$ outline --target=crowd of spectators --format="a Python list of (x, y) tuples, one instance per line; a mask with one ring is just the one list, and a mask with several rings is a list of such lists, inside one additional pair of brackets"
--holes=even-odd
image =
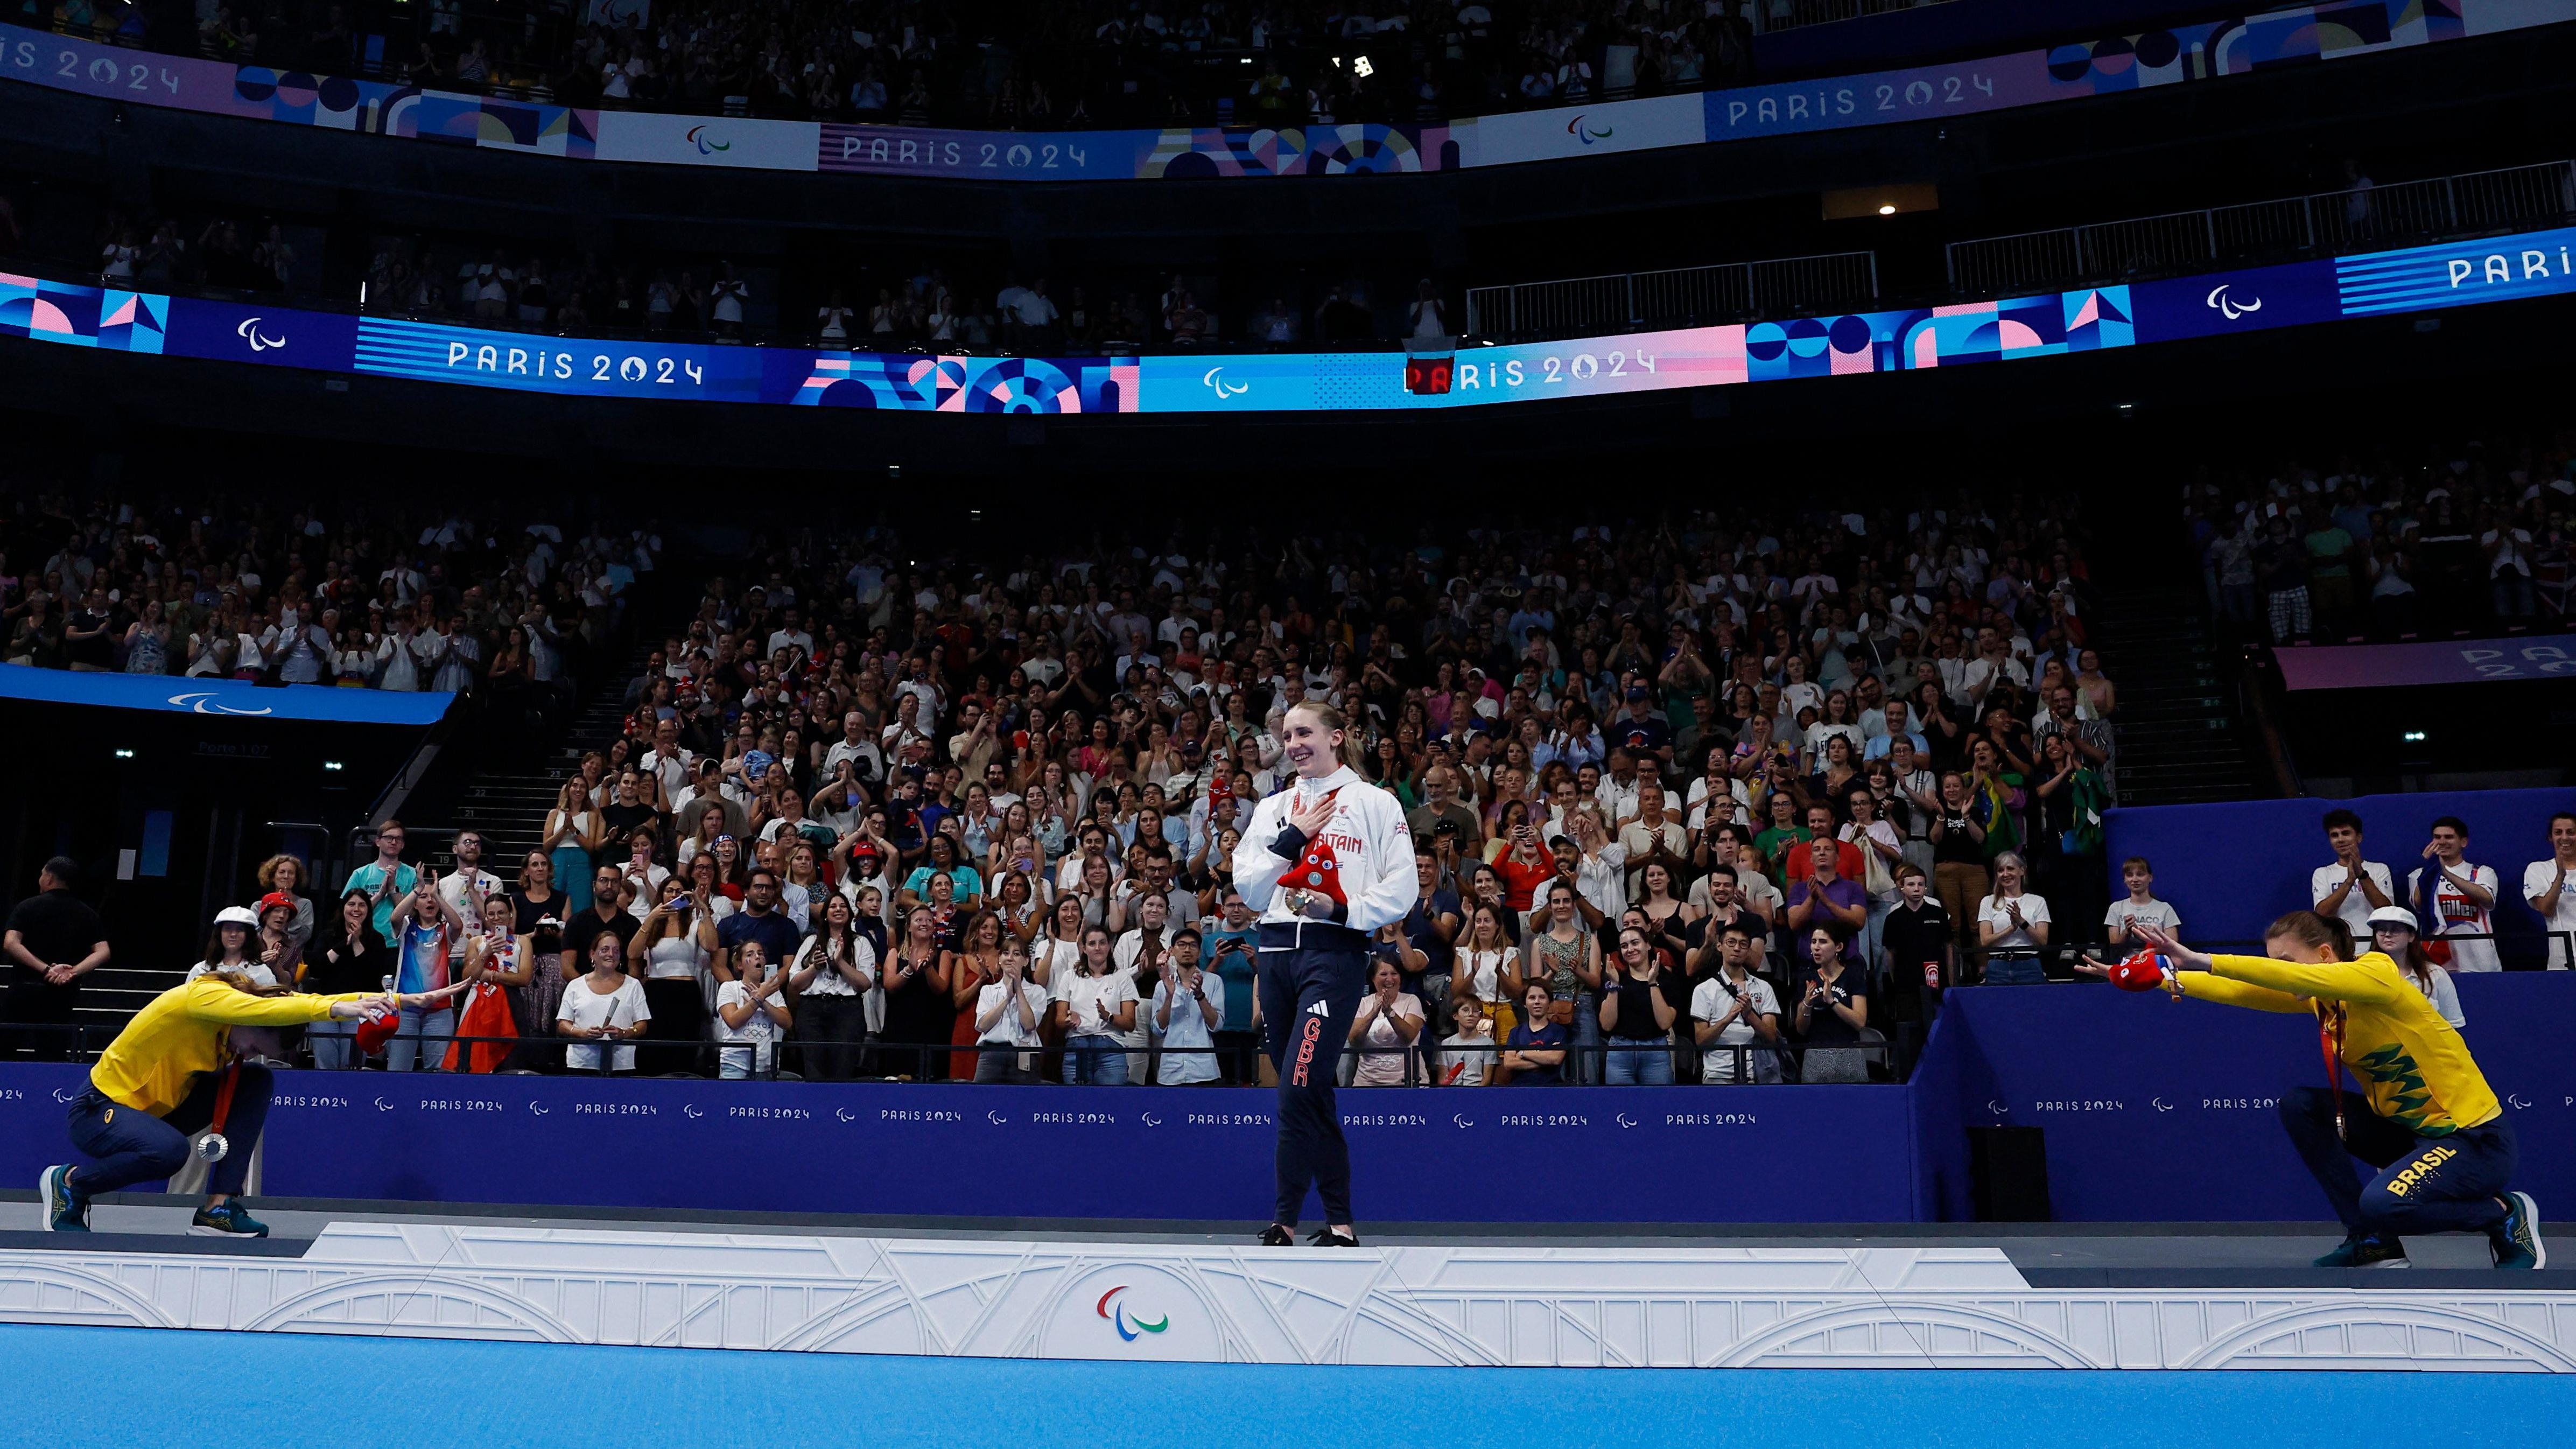
[[(1861, 1080), (1882, 1067), (1889, 1023), (1924, 1019), (1957, 982), (2040, 980), (2036, 952), (2099, 939), (2109, 923), (2099, 814), (2113, 797), (2115, 691), (2087, 644), (2083, 531), (2060, 499), (1989, 505), (1965, 498), (1898, 511), (1769, 518), (1703, 512), (1663, 525), (1268, 539), (1200, 534), (1025, 555), (918, 557), (891, 531), (765, 540), (705, 594), (630, 686), (623, 730), (564, 780), (537, 850), (491, 861), (470, 831), (437, 863), (391, 825), (341, 896), (279, 903), (335, 927), (339, 946), (433, 987), (458, 970), (478, 983), (464, 1014), (421, 1029), (504, 1039), (475, 1064), (575, 1069), (1168, 1083), (1259, 1080), (1250, 914), (1230, 882), (1238, 819), (1284, 779), (1277, 723), (1301, 699), (1331, 700), (1362, 732), (1366, 771), (1410, 811), (1422, 896), (1380, 939), (1376, 1004), (1354, 1028), (1359, 1082)], [(1122, 1050), (1061, 1051), (1074, 1027)]]
[(553, 522), (492, 512), (478, 522), (438, 507), (333, 508), (327, 516), (196, 494), (187, 501), (121, 502), (12, 486), (0, 512), (0, 658), (21, 666), (396, 690), (485, 691), (545, 715), (559, 710), (613, 627), (627, 591), (656, 566), (662, 540), (645, 528), (571, 538)]
[(1415, 121), (1691, 90), (1748, 78), (1753, 29), (1795, 21), (1801, 8), (1787, 0), (1424, 0), (1378, 7), (1262, 0), (1165, 5), (1143, 0), (937, 6), (913, 0), (781, 0), (750, 6), (671, 0), (652, 5), (434, 1), (419, 11), (322, 0), (202, 0), (187, 12), (116, 0), (66, 0), (39, 24), (220, 59), (571, 104), (903, 124), (1039, 130), (1115, 126)]
[(2570, 611), (2571, 547), (2576, 547), (2576, 439), (2561, 437), (2481, 440), (2426, 448), (2414, 456), (2388, 451), (2318, 462), (2293, 462), (2251, 478), (2197, 478), (2186, 487), (2185, 506), (2212, 615), (2245, 634), (2275, 643), (2405, 639), (2562, 627)]

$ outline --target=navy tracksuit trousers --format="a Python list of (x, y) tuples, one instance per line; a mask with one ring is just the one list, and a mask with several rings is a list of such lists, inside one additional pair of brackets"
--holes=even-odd
[[(2278, 1112), (2294, 1146), (2325, 1193), (2338, 1218), (2352, 1233), (2392, 1235), (2457, 1231), (2493, 1232), (2507, 1216), (2498, 1196), (2507, 1190), (2518, 1163), (2517, 1141), (2505, 1117), (2440, 1137), (2420, 1137), (2402, 1124), (2377, 1115), (2356, 1093), (2346, 1101), (2347, 1139), (2335, 1133), (2332, 1095), (2325, 1087), (2301, 1086), (2284, 1093)], [(2378, 1171), (2365, 1186), (2353, 1163), (2356, 1157)]]
[(1366, 933), (1326, 922), (1261, 924), (1258, 937), (1257, 986), (1264, 1020), (1265, 1046), (1278, 1075), (1275, 1222), (1292, 1227), (1298, 1224), (1310, 1186), (1320, 1194), (1327, 1224), (1353, 1223), (1348, 1152), (1336, 1106), (1337, 1065), (1365, 988), (1370, 959)]

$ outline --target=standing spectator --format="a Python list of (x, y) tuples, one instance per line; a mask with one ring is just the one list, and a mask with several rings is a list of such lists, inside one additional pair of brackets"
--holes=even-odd
[(1660, 955), (1642, 927), (1623, 926), (1618, 937), (1619, 964), (1601, 998), (1601, 1024), (1608, 1039), (1603, 1080), (1609, 1085), (1672, 1085), (1671, 1031), (1677, 1012), (1663, 989)]
[(362, 890), (374, 900), (373, 923), (378, 935), (392, 941), (394, 934), (394, 903), (412, 892), (417, 880), (417, 870), (400, 859), (407, 837), (400, 820), (389, 818), (378, 825), (375, 836), (376, 854), (371, 861), (352, 870), (341, 891)]
[(1449, 1086), (1483, 1087), (1495, 1079), (1495, 1041), (1482, 1003), (1470, 997), (1453, 1001), (1454, 1030), (1443, 1039), (1438, 1083)]
[(1867, 894), (1868, 910), (1857, 959), (1866, 970), (1874, 970), (1880, 959), (1883, 923), (1899, 898), (1895, 872), (1905, 861), (1903, 836), (1891, 821), (1881, 818), (1878, 796), (1866, 785), (1852, 790), (1848, 796), (1849, 819), (1838, 832), (1841, 841), (1861, 851), (1864, 870), (1858, 880)]
[(2527, 866), (2523, 881), (2523, 894), (2550, 934), (2546, 968), (2561, 971), (2571, 966), (2571, 947), (2576, 945), (2576, 892), (2569, 889), (2569, 874), (2576, 869), (2576, 812), (2554, 813), (2547, 821), (2553, 856)]
[(2271, 642), (2278, 645), (2309, 636), (2313, 625), (2306, 556), (2300, 541), (2291, 537), (2287, 517), (2275, 514), (2269, 522), (2265, 536), (2254, 548), (2254, 564), (2266, 598)]
[(803, 934), (778, 905), (779, 877), (775, 871), (763, 865), (751, 871), (740, 910), (724, 917), (717, 927), (717, 950), (712, 965), (717, 982), (733, 979), (732, 953), (745, 941), (758, 940), (763, 945), (767, 961), (793, 961)]
[(1218, 1050), (1218, 1063), (1228, 1085), (1253, 1085), (1258, 1077), (1259, 1035), (1250, 1022), (1255, 995), (1257, 936), (1254, 916), (1238, 891), (1228, 884), (1220, 893), (1221, 910), (1201, 942), (1207, 970), (1218, 981), (1224, 1016), (1211, 1035)]
[(1840, 875), (1841, 853), (1853, 848), (1824, 834), (1809, 841), (1805, 847), (1810, 864), (1807, 874), (1790, 885), (1786, 925), (1801, 938), (1810, 926), (1831, 926), (1844, 945), (1847, 959), (1857, 962), (1869, 905), (1866, 891), (1857, 883)]
[[(48, 859), (37, 874), (37, 893), (13, 907), (0, 943), (7, 957), (7, 985), (0, 992), (0, 1023), (68, 1028), (81, 993), (80, 979), (107, 962), (111, 950), (100, 917), (72, 893), (79, 870), (68, 856)], [(30, 1047), (39, 1060), (58, 1061), (67, 1058), (71, 1044), (69, 1031), (0, 1032), (0, 1056), (12, 1056)]]
[(1524, 1020), (1511, 1030), (1499, 1066), (1509, 1073), (1505, 1084), (1519, 1086), (1553, 1086), (1561, 1084), (1568, 1039), (1566, 1027), (1552, 1017), (1553, 999), (1545, 982), (1531, 981), (1523, 999)]
[(1899, 898), (1881, 926), (1885, 973), (1882, 982), (1889, 1022), (1933, 1020), (1942, 992), (1955, 981), (1955, 931), (1944, 905), (1930, 895), (1928, 877), (1920, 867), (1908, 862), (1897, 869)]
[(1457, 332), (1448, 321), (1445, 306), (1433, 281), (1425, 277), (1419, 284), (1416, 298), (1407, 309), (1406, 337), (1411, 340), (1430, 341), (1451, 339)]
[[(1984, 829), (1973, 810), (1965, 776), (1953, 770), (1941, 776), (1940, 810), (1932, 817), (1931, 828), (1934, 861), (1932, 879), (1947, 916), (1958, 924), (1963, 944), (1978, 946), (1974, 959), (1981, 964), (1986, 956), (1975, 935), (1976, 904), (1986, 893), (1989, 884)], [(1959, 979), (1970, 979), (1964, 971)]]
[(1833, 929), (1820, 925), (1807, 929), (1800, 938), (1805, 947), (1805, 958), (1796, 977), (1794, 1025), (1803, 1047), (1800, 1056), (1802, 1082), (1860, 1083), (1868, 1080), (1865, 1055), (1857, 1047), (1868, 1024), (1868, 998), (1866, 984), (1846, 967), (1843, 941)]
[(2144, 856), (2132, 856), (2122, 863), (2122, 880), (2128, 891), (2128, 898), (2110, 906), (2105, 917), (2108, 944), (2115, 948), (2130, 947), (2134, 930), (2142, 924), (2155, 927), (2168, 936), (2178, 939), (2184, 934), (2178, 913), (2172, 905), (2153, 896), (2153, 868)]
[(1071, 974), (1060, 973), (1056, 995), (1057, 1019), (1065, 1039), (1064, 1079), (1068, 1085), (1126, 1085), (1128, 1078), (1127, 1056), (1119, 1035), (1133, 1029), (1138, 1006), (1132, 973), (1119, 970), (1112, 959), (1112, 941), (1106, 926), (1092, 922), (1082, 928), (1080, 965)]
[(2492, 910), (2500, 887), (2495, 869), (2470, 863), (2464, 856), (2470, 833), (2464, 821), (2452, 815), (2436, 818), (2422, 856), (2427, 863), (2408, 874), (2407, 902), (2419, 920), (2430, 924), (2427, 952), (2456, 972), (2496, 972), (2502, 968), (2493, 937)]
[(2371, 911), (2394, 903), (2394, 880), (2387, 864), (2365, 860), (2362, 853), (2363, 821), (2354, 811), (2340, 807), (2328, 811), (2323, 818), (2323, 828), (2335, 863), (2314, 869), (2311, 879), (2311, 900), (2318, 913), (2338, 917), (2346, 923), (2356, 941), (2368, 936)]
[(857, 1074), (862, 1041), (866, 1033), (865, 999), (875, 989), (878, 959), (870, 938), (858, 929), (853, 904), (848, 896), (836, 890), (825, 897), (818, 927), (803, 943), (794, 963), (790, 989), (801, 1024), (797, 1036), (805, 1043), (801, 1063), (804, 1074), (815, 1080), (847, 1081)]
[[(365, 893), (353, 891), (344, 896), (334, 919), (325, 925), (305, 955), (308, 967), (301, 989), (321, 996), (380, 991), (392, 973), (392, 953), (372, 925), (372, 901)], [(357, 1022), (353, 1019), (328, 1019), (309, 1023), (305, 1033), (317, 1070), (349, 1070), (360, 1066), (353, 1037)]]
[[(1718, 928), (1719, 970), (1696, 985), (1691, 1000), (1694, 1039), (1701, 1050), (1701, 1081), (1710, 1085), (1744, 1081), (1772, 1084), (1782, 1079), (1777, 1054), (1780, 1003), (1769, 981), (1752, 973), (1761, 940), (1749, 920), (1738, 919)], [(1746, 1069), (1739, 1075), (1740, 1060)]]
[(455, 1029), (453, 996), (440, 996), (450, 982), (450, 944), (466, 932), (466, 922), (447, 902), (434, 878), (422, 878), (398, 905), (391, 939), (395, 949), (396, 991), (404, 994), (431, 993), (428, 1004), (403, 1007), (397, 1033), (387, 1044), (387, 1064), (390, 1071), (440, 1070)]
[(2025, 861), (2016, 853), (2008, 851), (1994, 857), (1994, 890), (1979, 902), (1977, 916), (1980, 946), (1988, 953), (1984, 981), (1992, 985), (2041, 985), (2047, 982), (2040, 951), (2048, 944), (2051, 923), (2047, 900), (2025, 890)]
[[(700, 1046), (706, 1038), (706, 990), (712, 982), (711, 967), (719, 940), (711, 888), (702, 885), (692, 892), (677, 878), (664, 878), (657, 899), (626, 946), (629, 969), (639, 975), (650, 1012), (649, 1038), (660, 1044), (644, 1049), (642, 1068), (652, 1075), (704, 1074)], [(753, 937), (736, 945), (736, 955), (763, 943)]]
[(482, 838), (479, 832), (469, 828), (458, 831), (452, 840), (453, 870), (438, 879), (438, 889), (448, 910), (466, 925), (451, 942), (449, 962), (451, 980), (461, 971), (468, 937), (481, 931), (484, 901), (503, 894), (501, 879), (481, 868)]
[(1001, 943), (999, 976), (981, 986), (972, 1010), (980, 1050), (973, 1078), (979, 1084), (1026, 1084), (1036, 1082), (1035, 1053), (1042, 1043), (1041, 1029), (1049, 1009), (1047, 988), (1030, 978), (1027, 945), (1008, 935)]
[(901, 1080), (921, 1082), (942, 1079), (953, 1028), (949, 953), (942, 948), (938, 908), (921, 905), (904, 914), (901, 933), (884, 976), (885, 1012), (884, 1037), (894, 1045), (880, 1052), (882, 1063)]
[(1224, 980), (1205, 971), (1201, 963), (1202, 937), (1195, 928), (1183, 927), (1172, 939), (1168, 963), (1152, 990), (1151, 1005), (1154, 1033), (1161, 1039), (1157, 1083), (1167, 1086), (1207, 1084), (1220, 1080), (1214, 1031), (1225, 1018), (1228, 995)]
[(1603, 980), (1600, 936), (1585, 926), (1578, 913), (1579, 895), (1572, 884), (1558, 879), (1548, 887), (1543, 914), (1532, 923), (1522, 973), (1525, 983), (1546, 987), (1552, 1004), (1546, 1019), (1568, 1030), (1575, 1056), (1566, 1075), (1576, 1082), (1588, 1080), (1595, 1064), (1586, 1059), (1598, 1042), (1597, 1004)]
[[(624, 954), (614, 933), (604, 930), (591, 937), (586, 958), (589, 969), (566, 987), (558, 1008), (557, 1034), (589, 1044), (566, 1048), (567, 1070), (607, 1075), (630, 1073), (635, 1069), (635, 1047), (628, 1045), (602, 1047), (599, 1042), (631, 1042), (648, 1028), (651, 1012), (640, 984), (621, 969)], [(617, 909), (613, 891), (600, 902), (620, 919), (633, 920), (623, 909)]]
[(736, 953), (736, 976), (718, 988), (715, 1005), (720, 1077), (729, 1081), (774, 1073), (776, 1043), (793, 1022), (786, 994), (787, 975), (783, 968), (772, 969), (759, 939), (744, 941)]
[(1420, 999), (1402, 990), (1403, 974), (1393, 960), (1380, 959), (1371, 967), (1371, 993), (1360, 1002), (1347, 1038), (1356, 1058), (1352, 1082), (1354, 1086), (1398, 1086), (1408, 1084), (1414, 1054), (1405, 1049), (1417, 1040), (1425, 1019)]

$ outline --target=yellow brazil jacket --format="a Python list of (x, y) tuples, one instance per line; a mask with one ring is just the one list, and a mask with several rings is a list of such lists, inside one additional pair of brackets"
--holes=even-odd
[(372, 993), (333, 995), (294, 994), (265, 997), (242, 992), (214, 977), (206, 975), (160, 994), (133, 1018), (90, 1070), (92, 1086), (121, 1105), (164, 1117), (186, 1100), (198, 1075), (223, 1068), (230, 1059), (227, 1030), (233, 1025), (287, 1025), (327, 1019), (333, 1002), (366, 1000)]
[(2458, 1033), (2387, 955), (2372, 951), (2349, 963), (2303, 964), (2260, 957), (2214, 956), (2212, 972), (2182, 971), (2175, 974), (2183, 993), (2195, 998), (2283, 1013), (2312, 1013), (2322, 1021), (2339, 1008), (2345, 1016), (2342, 1056), (2375, 1112), (2429, 1138), (2483, 1125), (2500, 1115), (2501, 1107)]

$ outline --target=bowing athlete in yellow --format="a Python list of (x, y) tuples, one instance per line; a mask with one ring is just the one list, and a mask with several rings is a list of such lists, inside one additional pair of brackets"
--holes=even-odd
[[(2401, 1232), (2479, 1231), (2487, 1235), (2497, 1268), (2538, 1269), (2545, 1260), (2536, 1206), (2528, 1194), (2509, 1190), (2517, 1155), (2515, 1136), (2462, 1038), (2388, 956), (2373, 950), (2355, 958), (2348, 929), (2339, 918), (2298, 910), (2276, 920), (2266, 933), (2266, 957), (2210, 956), (2187, 950), (2160, 929), (2140, 924), (2132, 930), (2156, 954), (2092, 970), (2122, 986), (2317, 1018), (2324, 1047), (2360, 1084), (2358, 1100), (2346, 1103), (2339, 1069), (2326, 1087), (2296, 1087), (2283, 1095), (2279, 1112), (2290, 1139), (2349, 1232), (2343, 1244), (2317, 1260), (2317, 1267), (2407, 1267)], [(2380, 1169), (2366, 1186), (2359, 1181), (2353, 1157)]]
[(237, 1201), (271, 1098), (272, 1076), (268, 1067), (237, 1059), (228, 1037), (233, 1026), (279, 1026), (327, 1019), (354, 1019), (436, 1002), (464, 989), (464, 982), (430, 994), (363, 993), (323, 996), (259, 986), (242, 972), (221, 969), (164, 992), (140, 1010), (91, 1068), (89, 1088), (71, 1103), (68, 1122), (72, 1144), (95, 1161), (50, 1167), (39, 1178), (47, 1229), (86, 1233), (91, 1200), (136, 1182), (167, 1177), (186, 1161), (189, 1136), (221, 1119), (220, 1131), (230, 1148), (210, 1169), (208, 1200), (193, 1216), (192, 1233), (265, 1238), (267, 1231)]

